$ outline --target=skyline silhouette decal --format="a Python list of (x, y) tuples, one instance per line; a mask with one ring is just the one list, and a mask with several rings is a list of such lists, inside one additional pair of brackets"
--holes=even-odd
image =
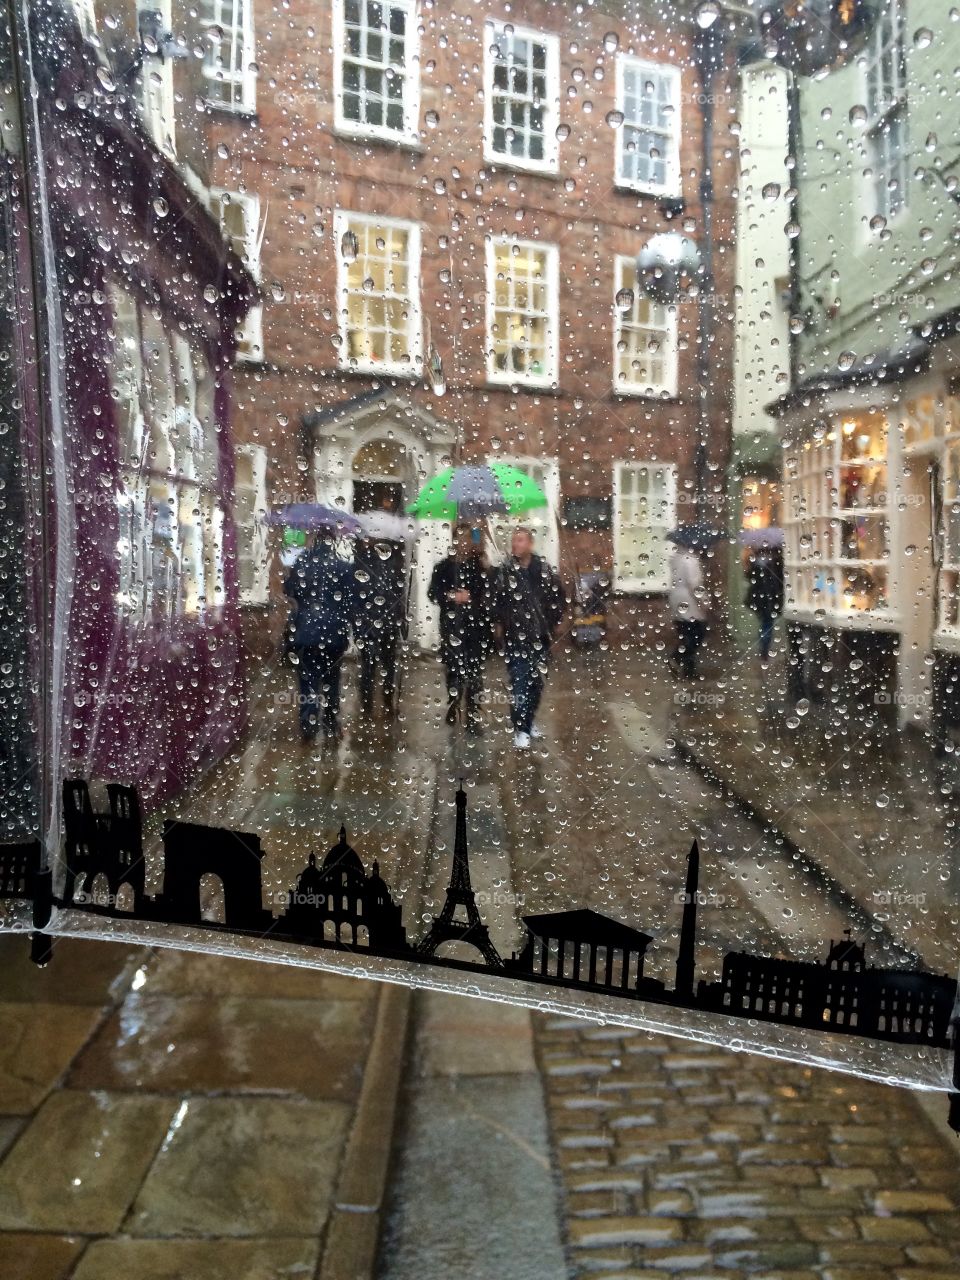
[[(451, 871), (442, 906), (419, 939), (408, 939), (400, 903), (395, 902), (374, 858), (370, 874), (349, 842), (345, 826), (321, 862), (313, 852), (287, 893), (285, 905), (277, 916), (263, 906), (263, 849), (258, 835), (167, 818), (162, 826), (163, 880), (160, 893), (147, 894), (141, 804), (135, 787), (107, 783), (108, 811), (95, 812), (86, 780), (68, 779), (63, 783), (65, 872), (62, 896), (53, 895), (51, 871), (42, 868), (40, 843), (0, 846), (0, 897), (33, 902), (33, 958), (42, 965), (51, 957), (52, 937), (44, 933), (55, 907), (121, 919), (160, 922), (458, 969), (490, 971), (498, 976), (800, 1028), (955, 1051), (949, 1122), (960, 1132), (960, 1051), (954, 1015), (958, 991), (956, 979), (919, 970), (878, 968), (868, 964), (864, 946), (849, 935), (828, 945), (825, 961), (799, 961), (732, 950), (724, 956), (719, 980), (698, 979), (696, 958), (700, 863), (697, 841), (689, 850), (673, 988), (644, 974), (645, 956), (655, 937), (585, 906), (519, 918), (525, 934), (520, 949), (504, 959), (496, 950), (472, 889), (469, 867), (466, 793), (461, 782), (456, 794), (456, 826)], [(203, 915), (201, 882), (215, 875), (223, 889), (222, 919), (212, 920)], [(437, 954), (444, 943), (461, 943), (476, 950), (476, 962)]]

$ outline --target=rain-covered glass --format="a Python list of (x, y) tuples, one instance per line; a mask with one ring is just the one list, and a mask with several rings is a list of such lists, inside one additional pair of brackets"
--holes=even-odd
[(960, 387), (958, 12), (937, 0), (827, 0), (774, 4), (637, 0), (448, 6), (425, 0), (202, 0), (21, 0), (2, 21), (0, 199), (0, 926), (29, 933), (95, 935), (251, 955), (558, 1008), (932, 1087), (949, 1085), (960, 930)]

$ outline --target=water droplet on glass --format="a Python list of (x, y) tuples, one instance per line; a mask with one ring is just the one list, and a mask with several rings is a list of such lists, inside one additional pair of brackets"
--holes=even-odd
[(158, 217), (165, 217), (169, 211), (169, 205), (165, 198), (159, 196), (154, 198), (153, 203), (153, 207), (154, 211)]
[(603, 46), (606, 52), (611, 53), (615, 52), (619, 46), (619, 37), (617, 33), (612, 31), (606, 33), (603, 40)]
[(624, 113), (618, 110), (610, 110), (605, 117), (605, 121), (611, 128), (618, 128), (624, 123)]
[(440, 117), (436, 111), (427, 111), (424, 118), (426, 123), (429, 128), (436, 128), (439, 124)]
[(934, 37), (933, 31), (929, 28), (925, 27), (920, 27), (914, 34), (914, 46), (918, 49), (926, 49), (933, 43)]
[(345, 262), (352, 263), (356, 261), (359, 248), (357, 237), (354, 232), (347, 230), (343, 235), (341, 242), (341, 254)]
[(862, 124), (866, 122), (868, 117), (866, 107), (862, 104), (856, 104), (850, 108), (848, 116), (850, 124)]
[(635, 298), (634, 291), (630, 288), (623, 288), (617, 292), (615, 300), (618, 309), (625, 312), (630, 310), (633, 306)]
[(774, 201), (781, 195), (781, 184), (774, 182), (769, 182), (764, 185), (762, 189), (762, 194), (763, 198), (769, 201)]
[(558, 140), (562, 141), (569, 137), (570, 133), (570, 126), (561, 122), (557, 127), (555, 131), (555, 135)]
[(850, 351), (842, 351), (839, 356), (837, 362), (838, 367), (842, 370), (848, 370), (853, 367), (856, 361), (856, 354)]

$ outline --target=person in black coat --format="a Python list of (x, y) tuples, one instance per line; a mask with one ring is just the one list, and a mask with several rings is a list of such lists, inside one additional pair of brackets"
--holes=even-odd
[(549, 563), (533, 552), (534, 536), (530, 528), (520, 527), (513, 531), (510, 557), (497, 573), (494, 597), (494, 620), (498, 637), (502, 641), (509, 675), (514, 745), (521, 750), (529, 749), (531, 738), (543, 737), (534, 722), (542, 696), (551, 646), (563, 616), (566, 601), (559, 577)]
[(361, 713), (367, 719), (373, 714), (375, 684), (379, 674), (386, 713), (391, 719), (395, 714), (397, 650), (405, 624), (405, 558), (402, 544), (378, 539), (364, 539), (357, 544), (354, 565), (354, 632), (359, 652)]
[(782, 553), (778, 548), (762, 547), (751, 553), (746, 566), (747, 588), (745, 603), (758, 614), (760, 626), (759, 635), (760, 656), (762, 661), (768, 661), (776, 617), (782, 612), (784, 603), (784, 589)]
[(474, 735), (482, 733), (479, 715), (484, 683), (484, 662), (490, 646), (490, 583), (481, 544), (469, 527), (461, 526), (455, 530), (453, 550), (446, 558), (435, 565), (428, 592), (429, 598), (440, 609), (441, 660), (446, 670), (448, 694), (447, 724), (455, 724), (460, 712), (461, 699), (465, 699), (467, 731)]
[(291, 569), (284, 584), (284, 592), (297, 602), (291, 646), (297, 656), (300, 691), (300, 727), (305, 739), (314, 737), (322, 725), (326, 740), (340, 737), (341, 662), (349, 642), (354, 612), (354, 576), (352, 567), (337, 555), (332, 534), (321, 530), (310, 548), (302, 552)]

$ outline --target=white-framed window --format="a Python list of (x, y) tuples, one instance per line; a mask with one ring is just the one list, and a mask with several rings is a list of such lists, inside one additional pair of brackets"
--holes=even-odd
[(556, 384), (558, 377), (558, 251), (555, 245), (504, 237), (488, 239), (486, 247), (487, 291), (487, 373), (489, 381), (498, 384), (544, 387)]
[[(422, 362), (422, 325), (420, 303), (420, 227), (415, 223), (384, 217), (338, 211), (334, 223), (338, 255), (338, 289), (341, 345), (340, 362), (342, 368), (369, 373), (387, 373), (409, 377), (418, 375)], [(348, 232), (355, 238), (356, 256), (348, 259), (341, 250)]]
[(169, 329), (160, 313), (137, 299), (123, 283), (113, 280), (107, 282), (111, 319), (108, 365), (121, 464), (116, 498), (117, 520), (117, 609), (133, 623), (156, 622), (183, 615), (195, 615), (223, 602), (222, 568), (215, 582), (206, 568), (207, 560), (222, 563), (222, 527), (208, 524), (203, 504), (221, 507), (211, 490), (217, 474), (218, 434), (213, 405), (213, 376), (207, 356), (182, 333)]
[(224, 109), (251, 114), (256, 108), (256, 60), (253, 21), (253, 0), (202, 0), (200, 9), (207, 47), (203, 65), (207, 100)]
[(865, 91), (867, 114), (866, 135), (867, 141), (870, 215), (891, 219), (907, 205), (909, 190), (909, 145), (905, 27), (905, 15), (902, 0), (886, 0), (871, 37), (865, 68)]
[(486, 161), (537, 171), (557, 171), (559, 156), (558, 138), (560, 78), (558, 36), (490, 20), (485, 25), (484, 154)]
[(665, 536), (676, 524), (676, 465), (656, 462), (617, 462), (614, 469), (613, 494), (614, 586), (617, 590), (640, 592), (667, 592), (670, 586), (669, 559), (670, 545)]
[(269, 575), (266, 554), (266, 527), (264, 523), (267, 509), (266, 466), (266, 447), (261, 445), (247, 444), (236, 450), (234, 513), (237, 537), (237, 564), (240, 598), (242, 603), (259, 604), (268, 602)]
[(659, 396), (665, 394), (674, 398), (677, 394), (677, 368), (678, 332), (676, 308), (655, 302), (644, 294), (638, 286), (635, 259), (621, 254), (615, 258), (614, 331), (614, 390), (621, 395)]
[[(218, 221), (223, 235), (256, 281), (261, 279), (260, 253), (261, 249), (260, 200), (257, 194), (213, 189), (210, 194), (213, 213)], [(236, 358), (239, 362), (258, 363), (264, 359), (263, 332), (263, 306), (258, 303), (250, 308), (236, 330), (237, 347)]]
[(489, 523), (494, 537), (495, 549), (503, 556), (509, 555), (512, 531), (518, 524), (530, 528), (534, 535), (534, 549), (555, 567), (559, 564), (558, 514), (560, 503), (560, 471), (558, 459), (548, 457), (512, 456), (499, 453), (488, 457), (488, 463), (505, 463), (528, 475), (540, 488), (547, 498), (548, 506), (533, 509), (516, 518), (506, 515), (490, 517)]
[(620, 54), (616, 62), (617, 102), (624, 119), (616, 135), (616, 184), (633, 190), (660, 195), (681, 195), (679, 144), (681, 125), (681, 80), (679, 68), (651, 63), (636, 57)]
[(784, 496), (782, 510), (787, 617), (815, 613), (845, 625), (859, 625), (857, 620), (891, 611), (891, 504), (888, 489), (888, 424), (885, 412), (877, 410), (839, 414), (820, 424), (786, 454), (784, 461)]
[(333, 7), (335, 118), (338, 129), (364, 137), (411, 141), (417, 138), (419, 109), (419, 35), (415, 0), (335, 0)]

